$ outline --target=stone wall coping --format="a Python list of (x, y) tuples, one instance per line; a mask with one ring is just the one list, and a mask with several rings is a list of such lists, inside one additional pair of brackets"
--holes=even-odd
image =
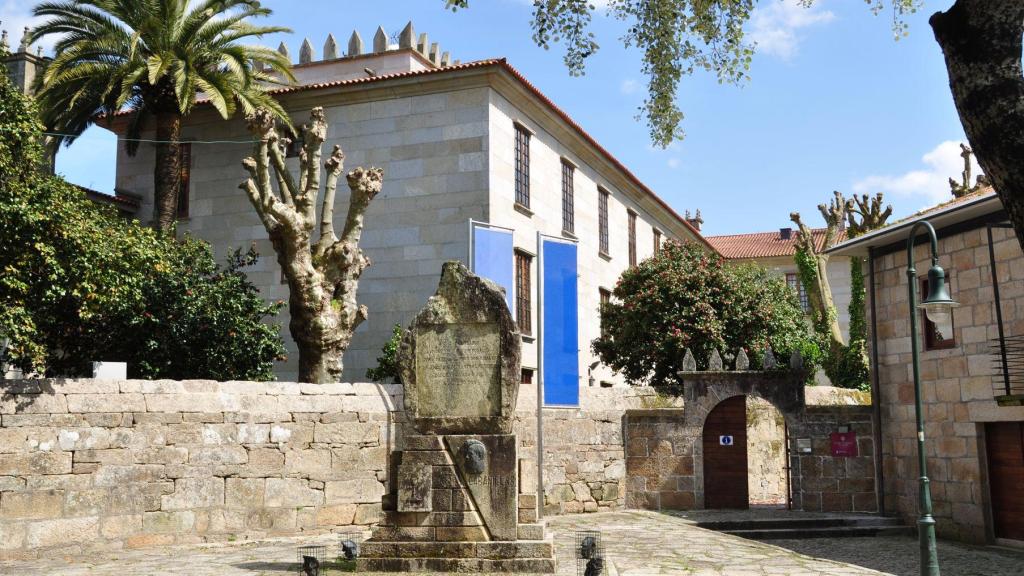
[(266, 382), (238, 381), (186, 380), (182, 381), (168, 380), (115, 380), (49, 378), (45, 379), (30, 379), (0, 380), (0, 394), (102, 394), (125, 393), (163, 394), (204, 393), (244, 395), (336, 395), (379, 396), (383, 393), (389, 396), (402, 396), (402, 386), (398, 384), (382, 384), (367, 382), (317, 384), (270, 381)]
[(683, 408), (669, 407), (664, 408), (655, 408), (627, 409), (625, 412), (627, 418), (634, 417), (682, 417), (685, 411)]

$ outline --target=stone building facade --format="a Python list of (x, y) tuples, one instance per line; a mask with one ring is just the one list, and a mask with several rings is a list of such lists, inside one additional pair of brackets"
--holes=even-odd
[[(398, 45), (382, 44), (363, 54), (355, 45), (345, 57), (318, 59), (306, 45), (293, 69), (299, 83), (274, 91), (297, 124), (304, 122), (313, 106), (323, 106), (330, 126), (325, 148), (341, 144), (349, 167), (372, 165), (384, 168), (384, 189), (368, 209), (361, 245), (373, 261), (360, 282), (358, 299), (370, 309), (370, 319), (360, 326), (345, 357), (344, 380), (364, 379), (396, 323), (405, 326), (434, 289), (444, 260), (469, 260), (471, 219), (514, 230), (514, 248), (529, 268), (530, 325), (539, 325), (537, 232), (578, 241), (579, 367), (581, 386), (599, 382), (616, 383), (622, 379), (596, 363), (587, 344), (599, 335), (598, 308), (602, 290), (609, 290), (629, 263), (652, 254), (658, 241), (703, 241), (699, 233), (503, 59), (450, 64), (436, 46), (414, 41), (411, 29)], [(199, 104), (182, 125), (183, 140), (191, 141), (179, 230), (211, 242), (219, 259), (231, 250), (255, 243), (263, 258), (248, 274), (268, 300), (287, 300), (287, 289), (262, 226), (238, 184), (245, 177), (240, 161), (251, 152), (242, 118), (223, 121), (211, 106)], [(116, 191), (140, 196), (139, 218), (148, 222), (152, 212), (152, 169), (155, 149), (143, 145), (133, 158), (118, 149)], [(517, 198), (517, 134), (528, 138), (527, 167), (528, 201)], [(290, 355), (276, 372), (280, 379), (295, 379), (298, 353), (284, 329)], [(537, 369), (537, 343), (528, 335), (523, 342), (523, 367)], [(563, 216), (563, 180), (568, 166), (572, 199), (569, 225)], [(349, 191), (338, 187), (338, 218), (343, 218)], [(110, 128), (123, 136), (124, 118)], [(606, 231), (607, 247), (600, 246), (601, 229)], [(277, 320), (286, 328), (287, 311)]]
[[(1014, 530), (1013, 517), (1020, 517), (1020, 505), (1007, 498), (1002, 489), (1010, 482), (1019, 491), (1024, 463), (996, 463), (993, 459), (998, 433), (1007, 426), (1017, 430), (1016, 454), (1019, 461), (1022, 450), (1019, 431), (1024, 419), (1024, 407), (1006, 401), (1008, 387), (1018, 386), (1019, 375), (1011, 371), (1011, 382), (1003, 382), (995, 347), (1001, 339), (1024, 334), (1024, 256), (1011, 228), (993, 227), (990, 247), (988, 225), (1005, 222), (1006, 216), (996, 195), (989, 189), (931, 209), (836, 247), (832, 254), (869, 258), (865, 267), (877, 407), (880, 416), (884, 482), (883, 509), (912, 521), (918, 514), (917, 449), (908, 298), (906, 242), (912, 225), (926, 218), (938, 231), (939, 264), (945, 269), (950, 295), (962, 305), (953, 311), (952, 326), (927, 325), (919, 314), (922, 393), (924, 404), (927, 465), (939, 535), (974, 542), (1024, 538)], [(920, 282), (930, 266), (930, 252), (923, 231), (913, 255)], [(1000, 334), (990, 256), (995, 258), (1003, 330)]]

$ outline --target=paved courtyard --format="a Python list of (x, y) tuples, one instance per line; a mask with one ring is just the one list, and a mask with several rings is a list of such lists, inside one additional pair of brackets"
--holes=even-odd
[[(650, 512), (628, 511), (621, 512), (565, 516), (552, 518), (549, 525), (556, 541), (560, 575), (576, 575), (576, 567), (572, 555), (574, 529), (600, 529), (607, 554), (612, 562), (611, 574), (628, 575), (669, 574), (720, 576), (773, 575), (813, 576), (851, 576), (888, 574), (912, 576), (917, 573), (917, 544), (913, 538), (814, 539), (766, 544), (697, 528), (685, 519)], [(295, 546), (315, 541), (337, 545), (337, 535), (317, 538), (290, 538), (255, 542), (100, 553), (84, 558), (43, 560), (35, 562), (0, 562), (0, 574), (67, 576), (181, 575), (200, 576), (280, 576), (297, 573)], [(939, 547), (943, 573), (960, 576), (996, 576), (1020, 574), (1024, 553), (943, 543)]]

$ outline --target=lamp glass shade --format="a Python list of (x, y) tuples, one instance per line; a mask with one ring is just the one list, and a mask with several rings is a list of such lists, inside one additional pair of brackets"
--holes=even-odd
[(952, 310), (960, 305), (950, 297), (946, 286), (944, 270), (937, 264), (928, 269), (928, 293), (919, 307), (924, 310), (929, 320), (938, 325), (945, 325), (950, 321)]

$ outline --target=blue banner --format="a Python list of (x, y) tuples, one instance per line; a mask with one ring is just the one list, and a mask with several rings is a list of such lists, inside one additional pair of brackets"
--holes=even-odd
[(578, 329), (577, 244), (542, 237), (540, 248), (541, 254), (543, 295), (541, 299), (542, 309), (542, 377), (545, 405), (579, 406), (579, 352)]
[(505, 299), (510, 311), (514, 310), (513, 305), (514, 284), (513, 279), (514, 272), (513, 255), (513, 235), (511, 230), (490, 227), (473, 223), (473, 242), (472, 271), (477, 275), (495, 282), (505, 290)]

